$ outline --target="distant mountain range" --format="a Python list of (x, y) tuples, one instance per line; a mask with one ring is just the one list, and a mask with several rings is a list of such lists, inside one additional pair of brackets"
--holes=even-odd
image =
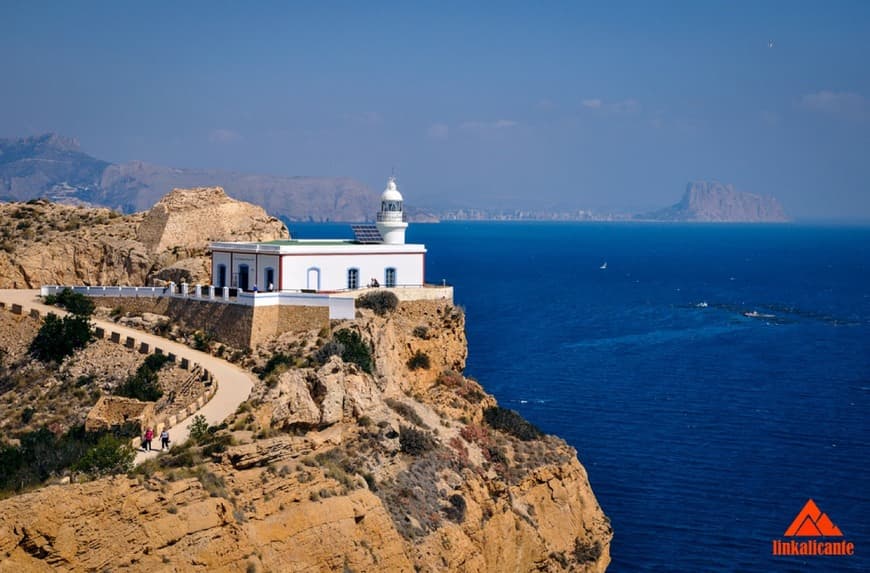
[[(362, 221), (373, 219), (381, 195), (355, 179), (340, 177), (286, 177), (240, 173), (216, 170), (183, 169), (150, 164), (139, 161), (115, 164), (97, 159), (81, 151), (77, 140), (53, 134), (32, 137), (15, 139), (0, 139), (0, 201), (22, 201), (43, 197), (62, 203), (104, 206), (126, 213), (146, 210), (174, 188), (221, 186), (232, 197), (262, 206), (271, 214), (289, 221)], [(409, 215), (426, 218), (426, 213), (411, 209)]]
[[(13, 139), (0, 139), (0, 201), (24, 201), (36, 198), (47, 198), (56, 202), (108, 207), (126, 213), (146, 210), (174, 188), (221, 186), (231, 197), (261, 206), (269, 213), (287, 222), (368, 221), (373, 219), (379, 200), (379, 193), (356, 180), (344, 177), (286, 177), (215, 170), (173, 168), (136, 161), (115, 164), (97, 159), (81, 151), (77, 140), (53, 134)], [(443, 211), (437, 214), (410, 206), (406, 207), (411, 221), (467, 220), (680, 221), (755, 222), (776, 222), (788, 220), (780, 204), (773, 198), (737, 191), (732, 186), (713, 181), (690, 182), (681, 201), (670, 207), (647, 214), (600, 214), (584, 210), (542, 211), (467, 208)]]

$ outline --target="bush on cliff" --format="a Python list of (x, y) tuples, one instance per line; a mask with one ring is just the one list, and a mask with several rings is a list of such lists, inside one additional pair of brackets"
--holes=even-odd
[(97, 475), (105, 475), (128, 472), (132, 469), (135, 453), (131, 445), (130, 441), (110, 435), (103, 435), (95, 446), (89, 449), (81, 459), (73, 465), (73, 469), (84, 472)]
[(51, 312), (46, 317), (40, 329), (30, 345), (29, 352), (33, 357), (43, 362), (59, 362), (71, 355), (78, 349), (84, 347), (94, 339), (91, 330), (91, 325), (87, 316), (79, 315), (72, 315), (61, 318)]
[(142, 401), (158, 401), (162, 396), (164, 392), (160, 389), (158, 372), (168, 361), (168, 357), (162, 354), (153, 354), (148, 356), (138, 368), (136, 372), (127, 379), (116, 391), (116, 395), (132, 398)]
[(341, 356), (345, 353), (345, 348), (343, 344), (335, 340), (331, 340), (326, 343), (314, 353), (313, 357), (316, 362), (320, 364), (325, 364), (331, 356)]
[(380, 316), (382, 316), (396, 309), (399, 302), (398, 298), (394, 293), (384, 290), (380, 290), (365, 294), (357, 298), (356, 304), (360, 308), (366, 308), (371, 309)]
[(542, 437), (543, 433), (535, 426), (526, 420), (516, 411), (496, 406), (488, 408), (484, 411), (484, 419), (488, 425), (497, 430), (503, 431), (521, 440), (526, 441), (533, 440)]
[(113, 441), (106, 441), (100, 446), (101, 440), (108, 434), (86, 432), (83, 425), (71, 427), (65, 434), (58, 435), (44, 427), (21, 435), (18, 446), (0, 443), (0, 491), (21, 491), (38, 485), (53, 476), (61, 475), (71, 468), (77, 468), (78, 463), (88, 457), (90, 450), (96, 450), (90, 456), (89, 467), (102, 467), (104, 473), (114, 473), (113, 467), (120, 471), (126, 471), (123, 464), (118, 465), (108, 462), (113, 459), (123, 461), (123, 456), (119, 456), (115, 449), (122, 450), (126, 442), (117, 437), (110, 436)]
[(433, 449), (435, 445), (434, 441), (428, 433), (409, 426), (401, 426), (399, 433), (400, 450), (404, 453), (414, 456), (419, 456)]
[(333, 336), (333, 340), (341, 344), (344, 348), (341, 357), (346, 362), (357, 364), (363, 370), (368, 373), (372, 373), (373, 367), (372, 351), (368, 343), (364, 341), (358, 332), (347, 329), (337, 331)]
[(411, 370), (424, 369), (428, 370), (430, 366), (430, 361), (429, 356), (425, 353), (419, 350), (417, 350), (413, 356), (407, 361), (407, 367)]

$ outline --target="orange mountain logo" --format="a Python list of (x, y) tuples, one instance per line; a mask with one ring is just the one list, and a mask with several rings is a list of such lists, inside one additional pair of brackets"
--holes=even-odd
[(843, 535), (840, 529), (835, 525), (825, 513), (821, 512), (813, 500), (809, 499), (788, 528), (783, 535), (787, 537), (842, 537)]
[[(785, 531), (784, 537), (793, 539), (777, 539), (773, 540), (772, 554), (777, 556), (798, 555), (802, 556), (827, 555), (854, 555), (854, 543), (846, 540), (830, 541), (823, 539), (834, 537), (843, 537), (842, 531), (832, 521), (826, 513), (822, 512), (813, 500), (809, 499)], [(824, 538), (799, 541), (794, 538)]]

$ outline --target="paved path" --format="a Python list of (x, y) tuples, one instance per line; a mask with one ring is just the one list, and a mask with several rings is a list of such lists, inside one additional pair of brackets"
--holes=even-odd
[[(188, 439), (190, 425), (194, 416), (202, 413), (210, 425), (220, 423), (237, 409), (249, 396), (254, 383), (254, 378), (252, 374), (224, 360), (158, 336), (107, 321), (92, 318), (92, 322), (105, 330), (107, 336), (112, 332), (119, 332), (123, 340), (128, 336), (133, 338), (138, 342), (145, 342), (152, 348), (159, 347), (166, 353), (171, 353), (180, 358), (186, 358), (192, 363), (197, 363), (210, 372), (217, 383), (217, 390), (210, 401), (192, 415), (168, 429), (172, 443), (181, 443)], [(15, 303), (21, 305), (25, 315), (32, 309), (37, 309), (42, 313), (53, 312), (59, 315), (66, 314), (62, 309), (42, 304), (38, 290), (26, 290), (0, 289), (0, 302), (4, 302), (8, 307)], [(159, 436), (155, 436), (153, 443), (158, 446), (158, 450), (138, 453), (135, 460), (136, 465), (159, 452)]]

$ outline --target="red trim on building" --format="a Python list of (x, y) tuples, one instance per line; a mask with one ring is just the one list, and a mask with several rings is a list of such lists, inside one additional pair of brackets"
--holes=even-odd
[(283, 256), (279, 255), (278, 258), (279, 262), (278, 273), (279, 274), (278, 279), (278, 290), (280, 293), (283, 289)]

